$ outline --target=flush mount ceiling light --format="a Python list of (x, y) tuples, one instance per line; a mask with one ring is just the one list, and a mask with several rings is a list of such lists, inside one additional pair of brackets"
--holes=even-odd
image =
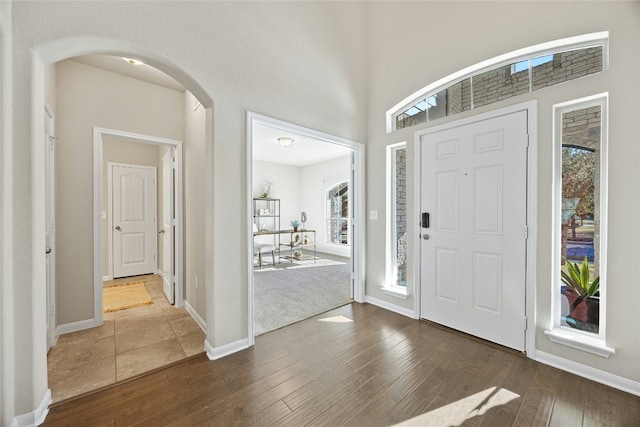
[(125, 57), (122, 57), (122, 59), (131, 65), (143, 65), (144, 63), (144, 62), (139, 60)]
[(290, 137), (281, 137), (277, 138), (277, 140), (280, 145), (284, 147), (286, 147), (291, 146), (294, 141), (294, 139)]

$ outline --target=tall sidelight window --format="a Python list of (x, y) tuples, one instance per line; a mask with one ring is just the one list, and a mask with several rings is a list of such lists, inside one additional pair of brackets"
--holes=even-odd
[(387, 266), (387, 287), (393, 287), (406, 289), (407, 283), (407, 192), (406, 187), (407, 165), (407, 155), (406, 142), (387, 146)]
[(349, 190), (348, 182), (342, 182), (328, 189), (326, 193), (326, 211), (327, 225), (326, 242), (329, 243), (344, 245), (349, 245)]
[(556, 224), (555, 279), (558, 305), (555, 326), (604, 338), (605, 303), (606, 229), (606, 155), (607, 151), (606, 136), (606, 112), (607, 98), (606, 94), (554, 107), (556, 140)]

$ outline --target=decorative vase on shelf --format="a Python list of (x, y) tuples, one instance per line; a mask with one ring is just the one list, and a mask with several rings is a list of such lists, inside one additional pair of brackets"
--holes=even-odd
[(307, 237), (305, 234), (303, 242), (304, 245), (308, 245), (309, 243), (308, 235)]
[(297, 232), (298, 231), (298, 227), (296, 226), (293, 227), (294, 232)]

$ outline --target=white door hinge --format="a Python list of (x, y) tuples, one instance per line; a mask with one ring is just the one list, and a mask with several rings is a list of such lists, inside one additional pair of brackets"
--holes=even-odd
[(525, 134), (525, 147), (529, 147), (530, 140), (530, 136), (529, 134)]
[(524, 228), (524, 238), (527, 239), (528, 239), (528, 226), (525, 225)]

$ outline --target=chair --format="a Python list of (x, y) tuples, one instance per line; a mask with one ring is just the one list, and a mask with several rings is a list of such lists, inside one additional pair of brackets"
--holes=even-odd
[[(264, 243), (259, 240), (265, 236), (254, 236), (253, 243), (253, 255), (258, 257), (258, 266), (262, 268), (262, 254), (266, 252), (271, 252), (272, 256), (273, 263), (274, 267), (276, 264), (275, 251), (276, 247), (271, 243)], [(253, 231), (254, 233), (258, 232), (258, 227), (254, 222), (253, 227)]]

